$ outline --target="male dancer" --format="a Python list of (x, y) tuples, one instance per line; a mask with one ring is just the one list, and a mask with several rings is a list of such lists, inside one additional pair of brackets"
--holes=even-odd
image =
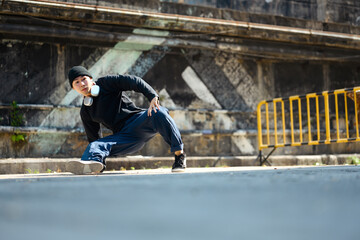
[[(106, 157), (113, 155), (126, 155), (140, 150), (156, 133), (160, 133), (163, 138), (171, 147), (171, 152), (175, 152), (175, 161), (172, 167), (172, 172), (181, 172), (185, 170), (186, 166), (186, 156), (183, 150), (183, 144), (180, 133), (174, 121), (169, 114), (166, 108), (160, 106), (158, 96), (154, 89), (142, 79), (136, 76), (124, 75), (109, 76), (101, 77), (95, 82), (87, 69), (81, 66), (75, 66), (69, 70), (68, 76), (71, 87), (77, 92), (84, 96), (84, 100), (80, 110), (80, 114), (89, 143), (80, 160), (70, 161), (66, 165), (67, 171), (77, 174), (101, 173), (106, 167)], [(150, 101), (150, 107), (146, 110), (139, 108), (125, 95), (124, 91), (130, 91), (130, 90), (142, 93)], [(100, 130), (100, 123), (113, 132), (113, 135), (102, 138)]]

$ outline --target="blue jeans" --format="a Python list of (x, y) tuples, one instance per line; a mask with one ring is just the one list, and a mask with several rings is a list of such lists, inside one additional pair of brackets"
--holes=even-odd
[(183, 149), (183, 144), (180, 133), (174, 121), (169, 114), (168, 110), (164, 107), (160, 107), (155, 114), (154, 110), (151, 117), (147, 116), (147, 110), (136, 114), (127, 120), (123, 128), (118, 132), (112, 135), (102, 138), (90, 143), (87, 147), (80, 160), (92, 160), (99, 161), (105, 164), (106, 157), (114, 155), (126, 155), (140, 150), (145, 144), (148, 141), (158, 133), (162, 136), (165, 141), (170, 145), (172, 153)]

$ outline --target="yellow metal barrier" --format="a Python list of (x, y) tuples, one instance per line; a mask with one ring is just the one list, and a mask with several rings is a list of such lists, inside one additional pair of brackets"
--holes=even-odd
[[(299, 96), (293, 96), (286, 98), (277, 98), (266, 101), (261, 101), (257, 107), (258, 135), (258, 141), (259, 155), (257, 159), (260, 161), (260, 165), (267, 164), (271, 165), (268, 159), (275, 149), (279, 147), (341, 143), (360, 141), (359, 132), (359, 119), (358, 114), (360, 103), (360, 87), (355, 87), (317, 93), (311, 93)], [(262, 150), (266, 148), (273, 148), (271, 152), (266, 156), (262, 155)], [(349, 102), (348, 98), (352, 99)]]

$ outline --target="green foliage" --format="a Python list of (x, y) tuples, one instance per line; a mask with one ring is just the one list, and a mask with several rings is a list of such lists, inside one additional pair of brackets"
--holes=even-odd
[(25, 136), (23, 134), (15, 133), (11, 136), (11, 139), (14, 143), (22, 141), (25, 141)]
[(39, 174), (39, 170), (32, 170), (31, 168), (27, 168), (26, 170), (25, 168), (26, 173), (31, 174)]
[[(16, 101), (13, 101), (11, 105), (12, 107), (10, 113), (10, 125), (16, 127), (23, 125), (23, 115), (20, 113), (19, 108)], [(25, 135), (18, 132), (14, 132), (14, 133), (11, 137), (12, 142), (16, 143), (25, 141)]]
[(17, 101), (13, 101), (11, 106), (12, 106), (10, 113), (10, 125), (15, 127), (20, 126), (23, 124), (23, 115), (19, 112), (19, 108), (16, 102)]
[(357, 157), (353, 156), (351, 157), (350, 158), (350, 162), (351, 160), (350, 164), (359, 165), (360, 165), (360, 159)]

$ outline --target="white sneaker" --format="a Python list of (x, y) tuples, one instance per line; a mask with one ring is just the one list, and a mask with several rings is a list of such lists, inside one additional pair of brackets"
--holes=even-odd
[(92, 174), (100, 173), (104, 168), (104, 164), (98, 161), (88, 160), (90, 161), (76, 160), (71, 160), (66, 163), (66, 171), (71, 173), (80, 175), (85, 174), (89, 174), (94, 173)]

